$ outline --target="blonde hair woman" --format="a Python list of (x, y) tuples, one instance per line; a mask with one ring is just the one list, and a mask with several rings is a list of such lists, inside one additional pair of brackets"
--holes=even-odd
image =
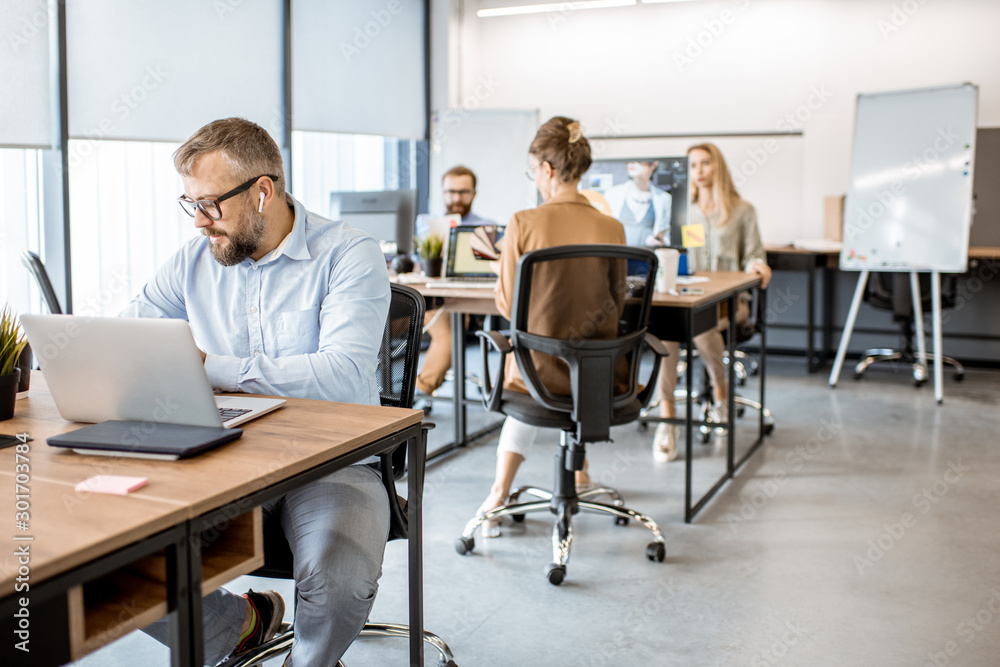
[[(715, 145), (707, 143), (693, 146), (687, 151), (692, 182), (689, 224), (702, 224), (705, 231), (706, 245), (688, 250), (689, 269), (697, 271), (743, 271), (760, 275), (762, 286), (767, 285), (771, 277), (759, 231), (755, 209), (739, 195), (722, 154)], [(721, 318), (717, 327), (694, 338), (694, 343), (711, 377), (714, 403), (708, 420), (722, 423), (728, 421), (727, 406), (728, 386), (724, 360), (725, 347), (722, 332), (728, 328), (728, 317)], [(677, 363), (680, 345), (676, 342), (666, 342), (671, 355), (663, 360), (658, 379), (658, 395), (662, 417), (676, 417), (674, 393), (677, 382)], [(652, 448), (654, 460), (661, 463), (676, 459), (676, 430), (673, 424), (660, 424), (656, 429)], [(743, 295), (738, 301), (736, 322), (745, 321), (749, 314), (749, 295)]]

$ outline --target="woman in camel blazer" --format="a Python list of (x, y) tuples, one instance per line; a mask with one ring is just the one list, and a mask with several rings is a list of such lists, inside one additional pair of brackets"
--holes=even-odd
[[(622, 223), (597, 211), (585, 197), (578, 193), (578, 181), (591, 165), (590, 147), (577, 121), (555, 116), (540, 128), (529, 149), (530, 175), (544, 202), (539, 207), (514, 214), (507, 227), (499, 263), (496, 304), (502, 314), (510, 319), (517, 261), (523, 254), (536, 249), (575, 244), (626, 244)], [(528, 322), (532, 333), (567, 339), (580, 329), (588, 315), (611, 299), (620, 307), (621, 295), (616, 296), (613, 262), (594, 258), (540, 267), (534, 279)], [(507, 416), (499, 437), (496, 476), (489, 495), (480, 508), (480, 513), (499, 506), (507, 499), (516, 472), (541, 430)], [(549, 390), (558, 394), (570, 394), (568, 370), (564, 363), (547, 355), (532, 353), (541, 379)], [(509, 356), (506, 363), (504, 389), (528, 393), (514, 358)], [(618, 317), (607, 317), (594, 329), (593, 338), (616, 337)], [(485, 522), (482, 535), (489, 537), (499, 536), (499, 522)], [(574, 285), (571, 291), (564, 290), (567, 284)], [(545, 294), (558, 289), (560, 293)]]

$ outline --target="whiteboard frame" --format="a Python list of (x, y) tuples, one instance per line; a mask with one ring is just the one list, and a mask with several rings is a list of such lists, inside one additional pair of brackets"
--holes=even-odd
[[(850, 166), (849, 187), (844, 206), (843, 234), (844, 240), (839, 259), (839, 270), (846, 271), (901, 272), (924, 272), (963, 273), (967, 270), (969, 240), (974, 212), (973, 192), (978, 114), (979, 86), (970, 82), (956, 84), (870, 93), (859, 93), (856, 98), (854, 128)], [(850, 257), (854, 248), (847, 235), (853, 221), (862, 205), (857, 203), (861, 198), (856, 190), (855, 162), (858, 146), (858, 111), (863, 100), (951, 91), (970, 88), (974, 96), (971, 117), (971, 126), (966, 143), (969, 147), (965, 177), (968, 193), (962, 213), (965, 223), (956, 230), (948, 229), (964, 236), (960, 258), (927, 261), (883, 263), (867, 256)], [(874, 202), (867, 200), (863, 208), (870, 208)]]

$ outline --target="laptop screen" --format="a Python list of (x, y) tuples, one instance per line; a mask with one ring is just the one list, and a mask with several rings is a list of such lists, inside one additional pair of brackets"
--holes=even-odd
[(505, 227), (497, 225), (460, 225), (449, 229), (446, 274), (447, 278), (480, 277), (496, 277), (489, 265), (491, 261), (498, 259)]

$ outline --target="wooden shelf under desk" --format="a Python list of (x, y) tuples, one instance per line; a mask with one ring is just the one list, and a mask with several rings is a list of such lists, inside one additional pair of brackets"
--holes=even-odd
[[(70, 648), (72, 659), (76, 660), (132, 631), (143, 627), (167, 614), (166, 553), (161, 551), (124, 566), (103, 577), (71, 589), (68, 594), (68, 614), (70, 630)], [(263, 534), (261, 509), (257, 507), (203, 533), (200, 540), (202, 567), (202, 596), (238, 576), (252, 572), (263, 565)]]

